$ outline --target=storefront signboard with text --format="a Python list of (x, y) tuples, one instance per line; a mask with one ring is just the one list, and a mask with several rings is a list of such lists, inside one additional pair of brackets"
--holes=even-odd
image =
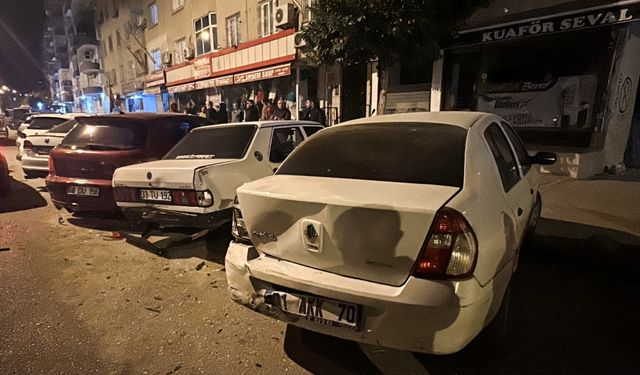
[(263, 69), (258, 70), (234, 75), (234, 83), (236, 84), (256, 81), (275, 78), (285, 76), (291, 75), (291, 65), (289, 64), (269, 68)]
[(640, 3), (612, 6), (593, 10), (579, 11), (569, 15), (540, 17), (522, 22), (516, 22), (499, 27), (490, 27), (459, 32), (454, 44), (458, 45), (490, 42), (517, 39), (526, 37), (580, 29), (628, 22), (638, 20), (640, 16)]

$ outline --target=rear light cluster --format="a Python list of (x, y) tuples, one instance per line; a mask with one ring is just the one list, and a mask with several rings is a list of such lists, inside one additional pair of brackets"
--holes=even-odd
[(436, 279), (449, 278), (462, 278), (471, 276), (475, 268), (478, 250), (476, 237), (469, 224), (461, 213), (449, 208), (444, 208), (438, 211), (414, 269), (414, 276), (422, 278), (432, 278)]
[(249, 233), (244, 221), (242, 215), (241, 211), (238, 205), (236, 204), (233, 209), (232, 222), (232, 234), (238, 243), (239, 242), (244, 243), (251, 244), (251, 241), (249, 237)]
[(50, 155), (48, 158), (48, 163), (49, 175), (51, 176), (55, 176), (56, 174), (55, 164), (53, 159)]
[[(157, 201), (157, 203), (166, 203), (185, 206), (208, 207), (213, 205), (213, 197), (210, 191), (180, 190), (170, 190), (171, 198), (172, 198), (171, 202)], [(140, 201), (139, 196), (138, 189), (127, 187), (114, 187), (114, 197), (116, 201), (123, 202), (136, 202)]]

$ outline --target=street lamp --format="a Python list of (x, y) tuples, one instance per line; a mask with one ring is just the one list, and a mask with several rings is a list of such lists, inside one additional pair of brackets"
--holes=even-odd
[(7, 91), (10, 89), (5, 85), (3, 85), (2, 88), (3, 91)]

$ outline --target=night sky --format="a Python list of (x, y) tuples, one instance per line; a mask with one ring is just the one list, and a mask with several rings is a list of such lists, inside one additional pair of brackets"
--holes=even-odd
[(43, 0), (0, 0), (0, 86), (5, 85), (22, 92), (30, 91), (38, 86), (38, 80), (43, 80), (42, 45), (43, 26), (45, 18)]

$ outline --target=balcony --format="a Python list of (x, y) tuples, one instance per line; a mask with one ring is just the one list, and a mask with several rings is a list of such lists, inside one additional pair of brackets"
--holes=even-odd
[(89, 61), (90, 60), (86, 60), (81, 62), (80, 61), (79, 68), (80, 73), (82, 73), (90, 75), (94, 75), (99, 73), (101, 69), (100, 64), (99, 62)]
[(94, 76), (85, 74), (84, 73), (80, 75), (80, 89), (83, 95), (98, 95), (104, 93), (104, 84), (105, 80), (103, 74), (98, 74)]

